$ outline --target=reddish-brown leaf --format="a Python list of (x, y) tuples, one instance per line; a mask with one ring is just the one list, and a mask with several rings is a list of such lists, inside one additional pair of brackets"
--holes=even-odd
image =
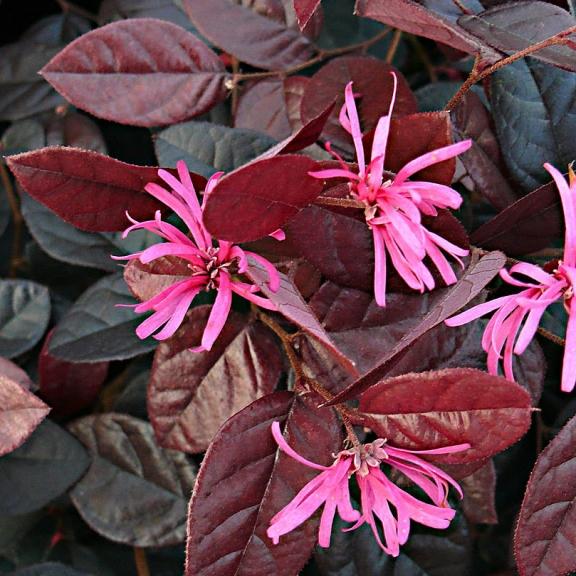
[(292, 447), (306, 458), (325, 465), (332, 463), (332, 454), (340, 449), (341, 437), (340, 427), (332, 409), (315, 407), (322, 400), (318, 397), (295, 395), (289, 392), (281, 392), (261, 398), (229, 419), (219, 431), (206, 454), (197, 478), (189, 508), (186, 576), (271, 576), (291, 576), (298, 573), (308, 559), (317, 538), (318, 519), (312, 519), (282, 538), (277, 546), (265, 535), (270, 519), (286, 505), (305, 484), (315, 476), (316, 472), (303, 466), (278, 450), (270, 431), (272, 421), (284, 422), (284, 435)]
[(462, 15), (461, 9), (451, 0), (424, 0), (420, 2), (413, 0), (356, 0), (355, 13), (360, 16), (374, 19), (409, 33), (435, 40), (458, 50), (469, 53), (475, 53), (481, 50), (485, 57), (495, 61), (500, 58), (500, 53), (488, 47), (457, 24), (457, 18)]
[(469, 442), (471, 448), (465, 451), (447, 455), (437, 455), (432, 458), (448, 463), (463, 463), (486, 458), (503, 450), (515, 442), (528, 430), (531, 420), (531, 397), (522, 387), (501, 377), (490, 375), (483, 371), (467, 368), (455, 368), (436, 371), (408, 374), (384, 380), (371, 388), (360, 397), (359, 410), (363, 413), (358, 420), (395, 446), (414, 450), (431, 449)]
[(318, 71), (307, 84), (301, 106), (301, 117), (304, 122), (308, 122), (336, 100), (336, 104), (323, 132), (324, 139), (329, 140), (335, 145), (349, 153), (353, 150), (351, 137), (341, 126), (338, 118), (341, 107), (344, 102), (344, 89), (348, 82), (354, 81), (354, 93), (359, 95), (357, 103), (363, 133), (374, 129), (380, 117), (388, 113), (393, 87), (393, 79), (390, 72), (395, 71), (398, 78), (398, 88), (394, 113), (395, 117), (417, 112), (417, 104), (408, 84), (402, 74), (389, 64), (375, 58), (358, 56), (345, 56), (332, 60)]
[(520, 199), (508, 207), (488, 222), (477, 229), (471, 236), (471, 240), (474, 244), (487, 249), (499, 249), (511, 256), (519, 256), (533, 252), (549, 246), (552, 240), (561, 237), (564, 231), (562, 212), (560, 198), (554, 183), (550, 182)]
[(124, 270), (124, 279), (130, 290), (137, 299), (141, 301), (149, 300), (171, 285), (190, 276), (190, 270), (183, 259), (175, 257), (163, 257), (146, 264), (141, 263), (138, 259), (131, 260)]
[(230, 315), (223, 330), (211, 351), (200, 353), (193, 353), (188, 349), (199, 344), (211, 307), (203, 306), (191, 309), (186, 322), (170, 340), (161, 343), (156, 350), (148, 391), (148, 413), (159, 442), (164, 447), (192, 453), (205, 451), (220, 427), (227, 419), (261, 396), (271, 393), (277, 385), (282, 367), (282, 356), (272, 334), (260, 324), (249, 323), (239, 314)]
[(42, 69), (43, 76), (72, 104), (100, 118), (140, 126), (153, 126), (177, 123), (206, 112), (226, 96), (225, 82), (227, 77), (224, 65), (214, 52), (191, 33), (176, 25), (162, 20), (143, 18), (111, 23), (82, 36), (67, 46)]
[(322, 182), (307, 173), (315, 168), (316, 162), (309, 157), (292, 155), (283, 155), (255, 161), (223, 177), (218, 183), (207, 199), (204, 214), (204, 222), (209, 231), (217, 238), (234, 242), (246, 242), (262, 238), (283, 226), (305, 206), (311, 203), (322, 192)]
[(337, 396), (332, 402), (337, 403), (357, 396), (384, 378), (395, 364), (402, 358), (412, 344), (423, 335), (449, 317), (453, 315), (479, 295), (484, 288), (498, 273), (501, 268), (505, 265), (506, 259), (505, 255), (499, 252), (491, 252), (480, 258), (477, 252), (473, 252), (471, 262), (456, 284), (446, 289), (442, 298), (430, 311), (416, 327), (400, 339), (395, 346), (386, 353), (374, 368), (355, 381)]
[(576, 568), (576, 484), (573, 480), (576, 476), (576, 418), (572, 418), (540, 455), (530, 477), (518, 521), (515, 537), (515, 553), (520, 576), (551, 576), (573, 574)]
[(30, 435), (42, 421), (51, 410), (47, 405), (22, 386), (4, 375), (0, 375), (0, 457), (18, 448)]
[(356, 376), (358, 372), (352, 361), (345, 356), (335, 345), (322, 326), (290, 278), (284, 274), (280, 273), (280, 287), (277, 292), (272, 292), (268, 285), (268, 276), (266, 270), (250, 258), (250, 266), (247, 274), (250, 278), (270, 300), (276, 304), (279, 312), (296, 325), (303, 329), (323, 345), (349, 374)]
[(260, 15), (253, 10), (226, 0), (184, 0), (183, 4), (191, 21), (203, 36), (228, 53), (253, 66), (270, 70), (281, 70), (308, 60), (313, 54), (313, 47), (306, 37), (278, 22)]
[(293, 0), (294, 8), (296, 12), (300, 29), (303, 30), (306, 26), (317, 9), (319, 8), (321, 0)]
[(108, 372), (108, 362), (85, 363), (73, 363), (57, 358), (50, 354), (49, 347), (52, 332), (50, 332), (44, 342), (39, 358), (38, 364), (39, 396), (52, 408), (54, 418), (65, 418), (75, 415), (92, 404), (97, 398)]
[[(132, 165), (92, 151), (75, 148), (49, 147), (27, 153), (7, 157), (8, 164), (22, 188), (34, 198), (52, 210), (64, 220), (83, 230), (92, 231), (116, 231), (125, 229), (129, 223), (126, 217), (126, 210), (133, 217), (139, 220), (150, 219), (161, 205), (143, 190), (147, 182), (161, 182), (157, 174), (157, 168)], [(206, 179), (194, 175), (194, 184), (202, 190)]]
[(470, 523), (479, 524), (498, 524), (498, 519), (495, 501), (496, 479), (496, 471), (493, 461), (490, 460), (476, 471), (462, 480), (461, 484), (464, 494), (464, 498), (462, 501), (462, 506), (464, 514)]

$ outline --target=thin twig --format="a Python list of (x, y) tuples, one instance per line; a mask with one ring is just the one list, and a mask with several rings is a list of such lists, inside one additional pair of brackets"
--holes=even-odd
[(389, 47), (385, 59), (385, 63), (391, 64), (396, 54), (397, 50), (399, 46), (402, 35), (402, 31), (398, 29), (395, 30)]
[(65, 0), (57, 0), (57, 2), (64, 13), (71, 12), (69, 13), (74, 13), (96, 23), (100, 23), (97, 15), (83, 8)]
[(565, 346), (565, 339), (564, 339), (541, 327), (538, 327), (537, 332), (542, 336), (557, 345), (563, 347)]
[(6, 192), (7, 197), (13, 221), (13, 240), (9, 272), (9, 277), (14, 278), (21, 261), (21, 244), (23, 220), (18, 199), (4, 163), (0, 160), (0, 180)]
[(150, 571), (145, 551), (144, 549), (138, 547), (134, 547), (134, 558), (138, 576), (150, 576)]
[(453, 3), (465, 14), (470, 15), (474, 13), (464, 5), (461, 0), (452, 0)]
[(474, 68), (467, 79), (447, 105), (445, 110), (449, 111), (454, 109), (473, 85), (487, 77), (496, 71), (512, 63), (538, 51), (551, 46), (562, 44), (567, 44), (571, 41), (565, 37), (576, 32), (576, 26), (573, 26), (555, 35), (502, 59), (481, 71), (478, 70), (479, 66), (480, 58), (477, 56)]
[(313, 204), (320, 205), (337, 207), (350, 208), (364, 209), (367, 207), (362, 202), (351, 198), (336, 198), (330, 197), (323, 196), (316, 198)]
[(418, 57), (421, 61), (429, 76), (431, 82), (433, 83), (438, 81), (438, 75), (431, 61), (427, 50), (424, 49), (417, 36), (408, 33), (407, 38), (412, 45)]
[(392, 29), (387, 28), (366, 41), (342, 47), (329, 50), (322, 50), (314, 57), (304, 62), (284, 70), (250, 73), (241, 73), (233, 75), (233, 82), (247, 81), (273, 77), (280, 76), (287, 76), (298, 72), (312, 66), (320, 63), (325, 60), (341, 55), (361, 50), (365, 50), (382, 40), (390, 33)]

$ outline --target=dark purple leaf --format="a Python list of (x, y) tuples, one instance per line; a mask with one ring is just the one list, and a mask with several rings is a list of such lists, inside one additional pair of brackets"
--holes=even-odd
[(459, 157), (479, 193), (498, 210), (502, 210), (511, 204), (517, 199), (517, 195), (507, 181), (502, 172), (503, 165), (499, 147), (496, 137), (493, 131), (491, 117), (478, 95), (473, 92), (468, 92), (452, 113), (455, 133), (460, 141), (468, 138), (472, 140), (472, 147)]
[(66, 565), (55, 562), (46, 562), (46, 563), (31, 565), (11, 573), (10, 576), (88, 576), (88, 573), (84, 572), (80, 572)]
[(287, 275), (280, 273), (280, 287), (277, 292), (273, 292), (269, 289), (267, 271), (254, 260), (250, 260), (250, 266), (247, 274), (250, 278), (270, 300), (276, 304), (279, 312), (296, 325), (303, 329), (323, 345), (328, 350), (347, 372), (353, 375), (357, 375), (357, 371), (354, 365), (334, 344), (294, 284)]
[[(491, 47), (506, 53), (518, 52), (568, 29), (576, 27), (576, 19), (565, 10), (550, 3), (537, 0), (524, 1), (520, 2), (511, 2), (490, 9), (475, 15), (463, 15), (458, 20), (458, 24), (463, 28)], [(551, 46), (532, 53), (533, 57), (576, 73), (576, 54), (573, 46)], [(572, 34), (572, 40), (576, 40), (576, 35)]]
[(184, 0), (183, 4), (190, 19), (201, 34), (217, 46), (242, 61), (256, 67), (271, 70), (281, 70), (302, 63), (313, 56), (313, 49), (306, 37), (280, 23), (260, 15), (249, 9), (228, 0)]
[(255, 161), (223, 177), (208, 197), (204, 212), (204, 222), (209, 231), (217, 238), (234, 242), (245, 242), (261, 238), (275, 231), (296, 215), (301, 209), (312, 202), (322, 191), (322, 182), (307, 174), (316, 167), (316, 162), (307, 156), (284, 155)]
[(19, 355), (34, 347), (46, 330), (50, 316), (50, 299), (48, 289), (34, 282), (23, 280), (0, 280), (0, 354), (8, 359)]
[(96, 399), (108, 373), (108, 362), (94, 363), (72, 363), (61, 360), (51, 355), (48, 349), (53, 332), (50, 332), (46, 338), (40, 355), (38, 365), (39, 395), (53, 410), (53, 415), (57, 418), (66, 418), (76, 414), (91, 405)]
[(393, 79), (390, 72), (395, 71), (398, 78), (398, 89), (394, 113), (395, 117), (416, 112), (417, 107), (415, 98), (402, 74), (389, 64), (375, 58), (358, 56), (343, 56), (332, 60), (318, 71), (306, 85), (301, 106), (302, 122), (308, 122), (317, 116), (336, 100), (336, 104), (323, 132), (323, 138), (330, 141), (335, 145), (350, 153), (353, 149), (351, 137), (340, 125), (338, 117), (341, 107), (344, 102), (344, 90), (349, 81), (354, 81), (354, 93), (359, 95), (358, 108), (362, 128), (365, 133), (375, 128), (380, 117), (388, 113), (393, 87)]
[(453, 315), (479, 295), (484, 288), (498, 273), (505, 264), (506, 260), (504, 254), (497, 252), (491, 252), (482, 257), (474, 252), (470, 264), (456, 284), (447, 289), (442, 298), (413, 330), (401, 338), (393, 348), (384, 354), (378, 365), (353, 383), (338, 395), (333, 402), (339, 402), (357, 396), (381, 380), (400, 359), (407, 350), (416, 340), (449, 317)]
[(477, 229), (471, 236), (471, 242), (488, 250), (499, 249), (511, 256), (519, 256), (533, 252), (549, 246), (553, 239), (563, 236), (563, 220), (559, 194), (554, 183), (550, 182), (527, 195), (508, 207), (488, 222)]
[(75, 438), (63, 429), (49, 420), (44, 420), (20, 447), (0, 459), (0, 516), (25, 514), (38, 510), (64, 494), (84, 474), (89, 462), (89, 458), (82, 446)]
[(16, 449), (27, 439), (49, 412), (50, 408), (38, 398), (17, 382), (2, 374), (0, 378), (0, 457)]
[(148, 412), (159, 443), (164, 447), (192, 453), (205, 451), (220, 427), (227, 419), (261, 396), (271, 393), (277, 385), (282, 367), (282, 356), (272, 334), (260, 324), (249, 322), (238, 314), (231, 315), (211, 352), (193, 353), (188, 349), (199, 344), (211, 307), (202, 305), (189, 311), (186, 322), (171, 339), (160, 344), (156, 350), (148, 392)]
[(115, 414), (102, 414), (83, 418), (74, 422), (70, 427), (71, 431), (85, 445), (92, 457), (92, 462), (86, 474), (70, 493), (72, 501), (84, 520), (97, 532), (114, 541), (140, 547), (173, 545), (184, 541), (187, 501), (195, 479), (195, 467), (183, 453), (164, 450), (156, 445), (152, 428), (148, 423), (125, 415)]
[(489, 462), (472, 474), (468, 476), (461, 481), (461, 485), (464, 493), (464, 498), (462, 502), (463, 511), (468, 521), (474, 524), (497, 524), (498, 522), (495, 499), (496, 485), (496, 472), (494, 464), (491, 459)]
[(284, 432), (292, 447), (306, 458), (326, 465), (332, 462), (332, 453), (340, 451), (341, 436), (340, 427), (333, 411), (328, 408), (316, 408), (321, 399), (310, 395), (300, 396), (285, 391), (261, 398), (229, 419), (219, 431), (207, 452), (200, 470), (189, 507), (186, 576), (231, 576), (243, 573), (252, 576), (292, 576), (302, 568), (311, 553), (317, 537), (318, 519), (312, 519), (285, 536), (277, 546), (265, 535), (270, 519), (286, 505), (304, 485), (315, 476), (315, 472), (303, 466), (279, 451), (270, 430), (273, 421), (284, 423)]
[(95, 30), (81, 37), (66, 47), (42, 69), (43, 76), (72, 104), (104, 119), (141, 126), (154, 126), (179, 122), (206, 112), (225, 97), (226, 71), (220, 59), (200, 40), (180, 27), (162, 20), (143, 18), (116, 22)]
[(393, 446), (414, 450), (431, 449), (469, 442), (471, 449), (453, 454), (430, 457), (436, 460), (448, 463), (463, 463), (487, 458), (503, 450), (517, 441), (529, 428), (531, 421), (531, 399), (528, 393), (518, 385), (503, 378), (470, 368), (455, 368), (414, 374), (407, 374), (383, 380), (360, 396), (359, 409), (361, 413), (354, 420), (369, 427), (379, 436), (388, 439)]
[(103, 0), (100, 6), (98, 16), (99, 24), (102, 25), (124, 18), (153, 18), (167, 21), (192, 31), (194, 30), (181, 7), (173, 0)]
[[(486, 58), (494, 61), (498, 60), (500, 56), (499, 52), (490, 48), (457, 24), (458, 17), (462, 15), (461, 9), (451, 0), (424, 0), (420, 1), (412, 0), (357, 0), (355, 10), (356, 14), (379, 21), (409, 33), (435, 40), (463, 52), (475, 53), (481, 50)], [(475, 9), (482, 10), (482, 6), (478, 1), (467, 0), (466, 7)]]
[[(159, 203), (144, 191), (144, 186), (149, 182), (160, 182), (156, 168), (131, 165), (95, 152), (73, 148), (52, 147), (10, 157), (6, 161), (23, 189), (66, 221), (81, 229), (94, 232), (124, 230), (129, 223), (124, 212), (129, 211), (132, 217), (141, 220), (153, 217), (154, 211), (160, 207)], [(196, 175), (193, 181), (201, 190), (206, 179)]]
[(573, 573), (576, 569), (575, 541), (576, 535), (576, 485), (573, 481), (576, 471), (576, 418), (572, 418), (540, 455), (532, 472), (524, 498), (515, 534), (515, 554), (520, 576), (547, 576)]

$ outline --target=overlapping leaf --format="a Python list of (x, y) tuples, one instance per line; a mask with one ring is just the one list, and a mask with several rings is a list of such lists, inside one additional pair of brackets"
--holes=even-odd
[(273, 391), (278, 382), (282, 366), (282, 357), (271, 333), (259, 324), (255, 324), (236, 314), (230, 315), (211, 352), (193, 353), (188, 349), (199, 344), (211, 307), (203, 306), (191, 310), (184, 324), (172, 339), (160, 344), (156, 352), (148, 392), (148, 412), (158, 440), (163, 447), (194, 453), (205, 451), (221, 425), (231, 416), (258, 398)]
[(294, 8), (296, 12), (299, 26), (303, 31), (306, 26), (315, 12), (320, 6), (320, 0), (293, 0), (294, 4)]
[(576, 523), (576, 486), (572, 480), (576, 467), (576, 418), (572, 418), (540, 455), (532, 472), (524, 498), (515, 536), (515, 553), (520, 575), (525, 576), (542, 576), (554, 574), (567, 574), (576, 571), (576, 558), (574, 554)]
[(495, 499), (496, 495), (496, 470), (492, 459), (489, 462), (472, 474), (461, 481), (461, 485), (464, 493), (464, 498), (462, 502), (463, 511), (469, 522), (477, 524), (498, 524), (498, 518)]
[(205, 456), (194, 490), (189, 510), (186, 576), (227, 576), (242, 573), (254, 576), (290, 576), (298, 572), (308, 559), (316, 539), (317, 520), (312, 519), (285, 536), (277, 546), (265, 535), (269, 520), (316, 474), (277, 450), (269, 428), (274, 420), (284, 423), (284, 433), (294, 449), (305, 457), (321, 464), (330, 464), (333, 452), (339, 451), (341, 439), (339, 425), (332, 410), (328, 408), (316, 408), (320, 398), (295, 395), (289, 392), (279, 392), (259, 399), (233, 417), (222, 427)]
[(0, 514), (5, 515), (25, 514), (39, 509), (63, 494), (82, 476), (88, 465), (89, 459), (81, 444), (71, 435), (49, 420), (44, 420), (21, 447), (0, 459)]
[(99, 362), (126, 359), (145, 353), (155, 348), (155, 341), (142, 341), (135, 335), (135, 329), (139, 321), (131, 308), (119, 307), (117, 305), (135, 304), (121, 275), (111, 275), (100, 280), (86, 291), (77, 301), (56, 327), (49, 346), (49, 352), (57, 358), (71, 362)]
[(50, 410), (42, 401), (15, 381), (4, 375), (0, 375), (0, 457), (16, 449), (23, 443), (46, 416)]
[[(565, 10), (552, 4), (537, 0), (506, 3), (500, 6), (496, 6), (478, 14), (461, 16), (457, 21), (460, 26), (490, 46), (507, 53), (518, 52), (567, 30), (573, 29), (572, 39), (576, 38), (576, 19)], [(576, 54), (573, 46), (567, 46), (551, 46), (538, 51), (534, 52), (533, 57), (576, 73)]]
[[(260, 15), (246, 7), (226, 0), (183, 0), (183, 4), (190, 19), (200, 33), (217, 46), (242, 61), (257, 67), (272, 70), (281, 70), (308, 60), (314, 54), (312, 46), (306, 37), (278, 22)], [(251, 41), (246, 41), (247, 36)]]
[(433, 457), (447, 463), (461, 463), (484, 459), (504, 449), (515, 442), (528, 430), (531, 420), (531, 400), (529, 394), (517, 384), (475, 369), (465, 368), (454, 368), (415, 374), (408, 374), (387, 379), (372, 387), (360, 397), (359, 409), (362, 414), (358, 419), (381, 437), (389, 440), (393, 446), (416, 450), (436, 448), (465, 443), (471, 444), (471, 448), (463, 452)]
[(116, 22), (95, 30), (83, 36), (66, 47), (42, 69), (42, 74), (64, 97), (75, 105), (101, 118), (141, 126), (158, 126), (182, 121), (205, 112), (225, 97), (226, 70), (214, 52), (195, 36), (180, 27), (162, 20), (143, 18)]
[(218, 238), (234, 242), (245, 242), (262, 238), (281, 227), (304, 207), (312, 202), (322, 192), (322, 183), (308, 174), (317, 164), (307, 156), (284, 155), (256, 161), (225, 176), (220, 180), (209, 196), (204, 211), (204, 222), (209, 231)]
[(70, 429), (87, 448), (92, 457), (92, 462), (87, 473), (71, 492), (72, 501), (83, 518), (97, 532), (114, 541), (141, 547), (174, 545), (184, 540), (187, 501), (195, 479), (195, 467), (183, 453), (164, 450), (156, 445), (152, 428), (148, 423), (125, 415), (111, 413), (85, 417), (73, 423)]
[(50, 300), (48, 290), (44, 287), (34, 282), (23, 280), (1, 280), (0, 285), (0, 354), (5, 357), (12, 358), (34, 347), (45, 331), (50, 317)]

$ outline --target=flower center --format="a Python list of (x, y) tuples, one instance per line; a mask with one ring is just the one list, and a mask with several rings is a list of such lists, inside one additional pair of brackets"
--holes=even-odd
[(379, 438), (373, 442), (365, 444), (346, 450), (340, 452), (336, 458), (345, 457), (353, 457), (353, 466), (352, 473), (357, 473), (361, 476), (367, 476), (370, 467), (379, 467), (381, 462), (388, 459), (388, 455), (385, 449), (386, 439)]

